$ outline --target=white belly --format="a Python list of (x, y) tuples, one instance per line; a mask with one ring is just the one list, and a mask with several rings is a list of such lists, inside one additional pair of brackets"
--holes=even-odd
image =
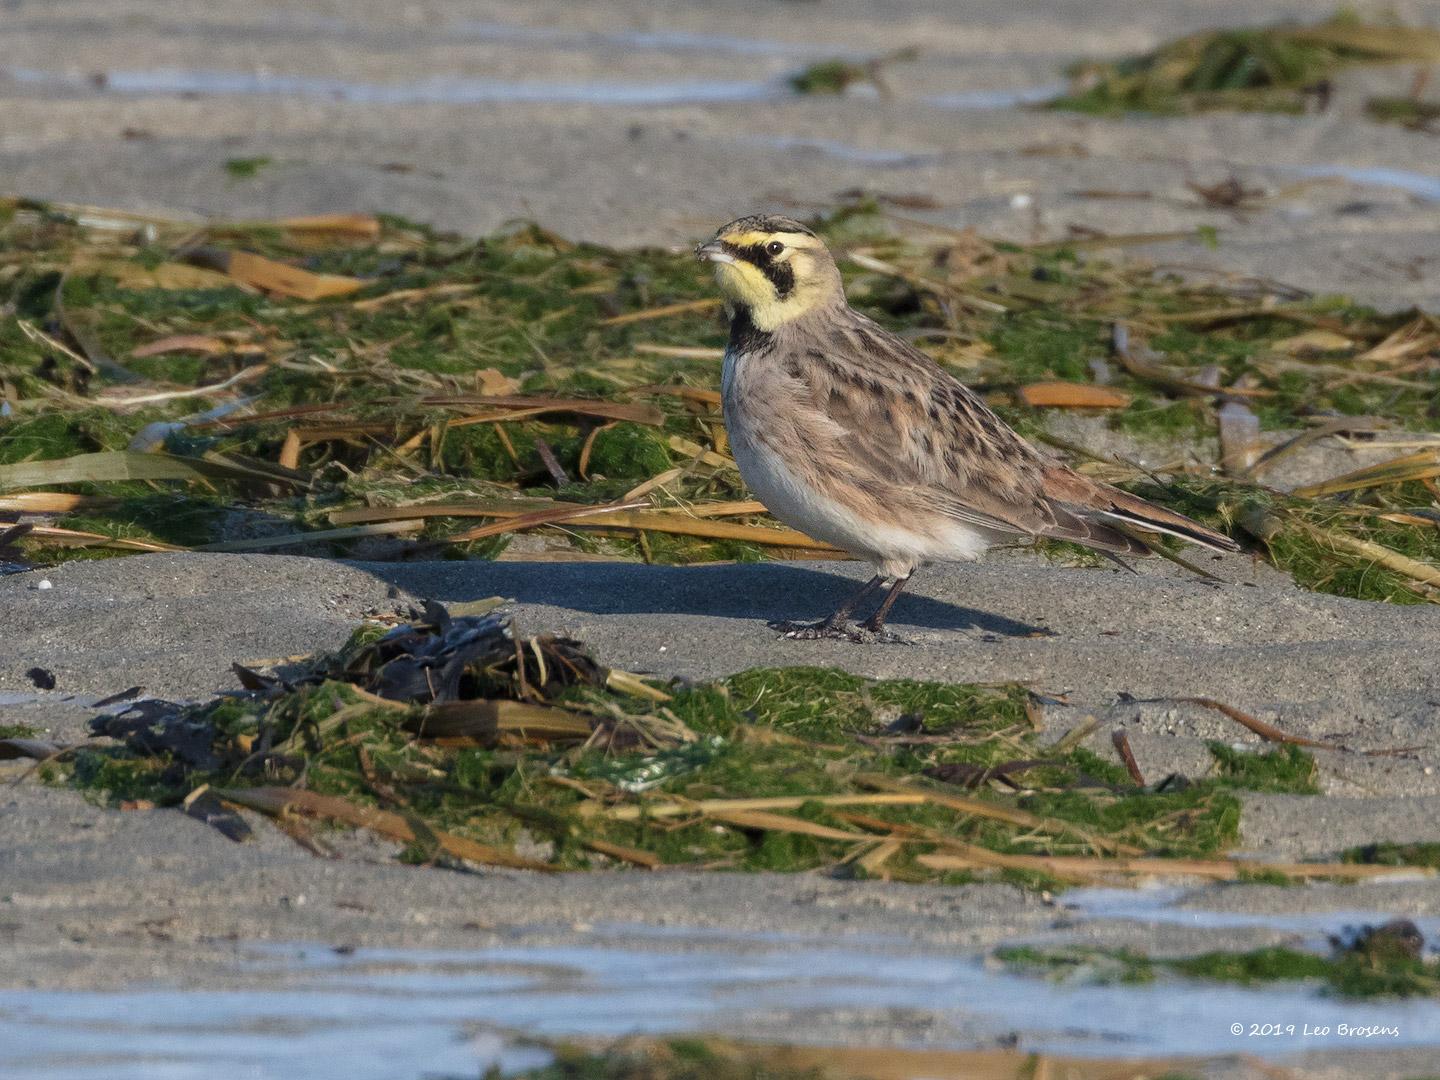
[(897, 522), (878, 522), (862, 517), (803, 480), (783, 460), (755, 436), (755, 431), (765, 420), (735, 407), (736, 398), (731, 392), (736, 375), (731, 357), (727, 355), (723, 383), (726, 424), (732, 451), (746, 485), (778, 520), (812, 537), (874, 563), (888, 577), (903, 576), (925, 561), (977, 560), (992, 541), (982, 532), (950, 518), (928, 522), (926, 532), (914, 531)]

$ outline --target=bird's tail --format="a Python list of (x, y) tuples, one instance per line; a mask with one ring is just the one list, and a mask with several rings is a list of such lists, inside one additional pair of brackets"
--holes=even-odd
[(1221, 552), (1236, 552), (1240, 547), (1232, 538), (1209, 528), (1185, 516), (1106, 484), (1098, 483), (1066, 469), (1051, 469), (1047, 474), (1045, 485), (1047, 495), (1066, 506), (1070, 511), (1101, 522), (1108, 520), (1148, 532), (1170, 535)]
[(1174, 536), (1219, 552), (1234, 552), (1240, 548), (1235, 540), (1171, 510), (1106, 485), (1104, 490), (1112, 506), (1098, 510), (1102, 516), (1142, 530)]

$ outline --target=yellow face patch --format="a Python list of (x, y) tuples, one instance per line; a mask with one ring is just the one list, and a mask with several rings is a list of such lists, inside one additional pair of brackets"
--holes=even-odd
[[(828, 260), (823, 257), (823, 246), (815, 237), (802, 233), (747, 230), (718, 236), (716, 243), (724, 249), (712, 255), (718, 284), (733, 306), (745, 309), (756, 328), (768, 331), (807, 312), (837, 289), (838, 281)], [(779, 252), (769, 250), (776, 243), (784, 246)], [(830, 273), (821, 272), (822, 264), (830, 269)]]

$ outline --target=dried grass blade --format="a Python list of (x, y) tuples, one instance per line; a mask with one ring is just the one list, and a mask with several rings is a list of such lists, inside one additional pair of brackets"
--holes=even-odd
[(270, 370), (270, 363), (261, 363), (246, 368), (219, 383), (182, 390), (163, 391), (146, 394), (120, 394), (116, 393), (96, 395), (93, 400), (96, 404), (109, 408), (127, 408), (142, 405), (218, 394), (245, 383), (254, 381)]
[(1361, 468), (1327, 480), (1293, 489), (1292, 495), (1302, 498), (1314, 498), (1362, 489), (1425, 479), (1440, 476), (1440, 449), (1420, 451)]
[(634, 529), (707, 538), (736, 540), (764, 546), (798, 547), (817, 550), (838, 550), (793, 529), (739, 524), (693, 517), (687, 514), (655, 511), (619, 511), (585, 521), (582, 526)]
[(724, 502), (692, 504), (686, 508), (686, 512), (695, 517), (708, 518), (728, 516), (741, 516), (768, 513), (768, 508), (757, 500), (736, 500)]
[(921, 787), (878, 774), (865, 773), (855, 776), (855, 782), (860, 785), (898, 794), (907, 794), (918, 796), (924, 801), (970, 815), (1004, 822), (1026, 828), (1039, 829), (1054, 835), (1070, 834), (1082, 839), (1098, 849), (1137, 855), (1142, 854), (1142, 849), (1095, 834), (1063, 819), (1042, 817), (1014, 808), (1003, 806), (982, 800)]
[[(216, 479), (261, 480), (268, 482), (284, 482), (287, 478), (283, 472), (268, 472), (219, 460), (181, 457), (160, 453), (141, 453), (129, 451), (108, 451), (74, 456), (67, 458), (32, 461), (0, 467), (0, 489), (34, 487), (58, 484), (137, 480), (181, 480), (190, 481)], [(298, 477), (288, 480), (294, 485)]]
[(357, 507), (334, 511), (328, 515), (328, 520), (335, 525), (356, 524), (378, 521), (414, 519), (418, 520), (436, 517), (516, 517), (540, 511), (594, 509), (586, 504), (539, 499), (517, 499), (470, 502), (441, 502), (394, 506)]
[(679, 397), (683, 399), (718, 408), (722, 403), (722, 396), (719, 391), (676, 384), (651, 384), (632, 388), (630, 392)]
[(901, 841), (894, 839), (886, 839), (858, 857), (854, 863), (870, 875), (884, 875), (885, 864), (905, 847)]
[(846, 831), (806, 820), (772, 812), (760, 811), (731, 810), (727, 811), (710, 811), (704, 816), (745, 829), (782, 832), (808, 836), (818, 839), (848, 842), (868, 842), (876, 839), (872, 834)]
[[(338, 796), (327, 796), (301, 789), (263, 787), (247, 789), (215, 789), (215, 794), (222, 799), (273, 816), (292, 810), (311, 816), (331, 819), (366, 829), (403, 842), (415, 842), (417, 835), (411, 823), (403, 815), (363, 806)], [(509, 851), (483, 844), (436, 829), (433, 834), (440, 847), (450, 855), (480, 864), (552, 872), (556, 869), (548, 864), (525, 858)]]
[(979, 296), (945, 282), (936, 280), (904, 269), (860, 251), (850, 251), (845, 254), (849, 260), (865, 269), (901, 280), (924, 290), (957, 300), (963, 305), (986, 312), (1002, 314), (1009, 310), (1004, 304)]
[(288, 232), (302, 232), (340, 233), (363, 238), (379, 237), (381, 230), (381, 223), (374, 215), (360, 213), (339, 213), (281, 218), (275, 223)]
[(1300, 736), (1292, 735), (1237, 708), (1208, 697), (1180, 697), (1172, 700), (1193, 704), (1219, 712), (1266, 740), (1279, 743), (1307, 747), (1332, 750), (1340, 749), (1334, 745)]
[(30, 537), (47, 540), (62, 546), (84, 548), (99, 547), (125, 551), (146, 552), (179, 552), (191, 549), (158, 541), (150, 541), (133, 538), (113, 537), (103, 534), (64, 528), (36, 525), (26, 534)]
[(606, 676), (605, 685), (607, 689), (660, 702), (673, 701), (673, 696), (651, 686), (634, 673), (617, 669), (610, 669)]
[(235, 344), (215, 336), (195, 334), (166, 336), (132, 350), (130, 354), (132, 358), (147, 358), (180, 352), (187, 353), (197, 353), (209, 356), (227, 355), (234, 349)]
[(330, 274), (318, 274), (249, 252), (241, 251), (227, 252), (203, 249), (194, 256), (201, 264), (221, 269), (233, 279), (273, 294), (306, 301), (314, 301), (347, 295), (361, 289), (366, 283), (362, 279)]
[(614, 843), (598, 838), (580, 838), (579, 842), (589, 850), (650, 870), (655, 870), (663, 865), (663, 861), (657, 856), (650, 852)]
[(721, 305), (720, 299), (705, 299), (676, 303), (611, 317), (599, 321), (597, 325), (609, 327), (626, 325), (638, 322), (671, 317), (672, 316), (717, 310)]
[(1264, 397), (1273, 396), (1273, 391), (1260, 388), (1218, 388), (1199, 381), (1178, 376), (1156, 365), (1141, 361), (1130, 349), (1128, 330), (1122, 322), (1114, 325), (1112, 340), (1112, 351), (1125, 370), (1134, 377), (1180, 395), (1214, 397)]
[(538, 526), (572, 522), (601, 515), (610, 515), (644, 503), (620, 503), (595, 506), (570, 506), (553, 508), (529, 513), (505, 514), (500, 521), (466, 530), (446, 538), (446, 542), (459, 543)]
[(1018, 395), (1023, 403), (1031, 407), (1087, 408), (1103, 409), (1123, 408), (1129, 405), (1132, 399), (1131, 395), (1119, 389), (1090, 384), (1058, 381), (1025, 384), (1019, 388)]
[(648, 354), (683, 359), (694, 359), (717, 360), (723, 359), (724, 349), (717, 348), (673, 346), (642, 343), (633, 346), (635, 351)]
[(1374, 426), (1347, 417), (1328, 421), (1321, 425), (1303, 432), (1265, 451), (1247, 471), (1247, 475), (1254, 476), (1263, 470), (1268, 468), (1281, 458), (1325, 437), (1346, 431), (1363, 430), (1374, 430)]
[(111, 497), (82, 495), (56, 492), (25, 492), (0, 497), (0, 510), (24, 513), (62, 513), (83, 509), (100, 509), (115, 506), (120, 500)]
[(1144, 776), (1135, 757), (1126, 732), (1121, 729), (1116, 729), (1112, 734), (1112, 743), (1132, 780), (1139, 786), (1144, 787), (1146, 783)]
[(631, 803), (608, 807), (592, 804), (581, 804), (580, 813), (584, 816), (598, 815), (617, 820), (637, 820), (643, 817), (651, 818), (753, 811), (794, 810), (810, 802), (825, 806), (882, 805), (918, 805), (928, 801), (924, 793), (879, 793), (879, 794), (787, 796), (735, 799), (718, 799), (694, 801), (659, 802), (640, 804)]
[(402, 726), (415, 733), (417, 737), (437, 740), (463, 738), (492, 743), (503, 734), (514, 735), (526, 740), (542, 742), (563, 741), (584, 741), (593, 733), (593, 723), (587, 718), (560, 708), (501, 699), (446, 702), (426, 706), (402, 722)]
[(278, 536), (249, 538), (202, 545), (191, 550), (210, 552), (226, 552), (255, 551), (313, 543), (339, 541), (374, 536), (393, 536), (414, 534), (423, 530), (424, 523), (417, 520), (402, 520), (352, 527), (286, 534)]
[(451, 427), (465, 423), (492, 422), (497, 419), (515, 418), (510, 410), (528, 410), (524, 415), (538, 415), (548, 412), (559, 412), (659, 426), (664, 423), (664, 414), (656, 406), (645, 404), (608, 402), (593, 399), (498, 395), (466, 395), (462, 396), (432, 396), (419, 399), (418, 405), (426, 407), (456, 407), (491, 406), (508, 411), (500, 414), (449, 421)]

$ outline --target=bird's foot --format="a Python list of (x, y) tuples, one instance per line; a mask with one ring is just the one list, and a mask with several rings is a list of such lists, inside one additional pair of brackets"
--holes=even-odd
[(872, 629), (862, 624), (858, 626), (848, 622), (840, 622), (827, 619), (812, 623), (785, 621), (772, 622), (767, 624), (785, 639), (798, 640), (843, 640), (858, 644), (902, 644), (907, 645), (911, 643), (888, 629)]
[(864, 643), (870, 640), (866, 633), (851, 623), (826, 619), (812, 623), (805, 623), (789, 621), (778, 621), (767, 624), (773, 629), (780, 633), (783, 638), (795, 640), (846, 640), (857, 643)]

